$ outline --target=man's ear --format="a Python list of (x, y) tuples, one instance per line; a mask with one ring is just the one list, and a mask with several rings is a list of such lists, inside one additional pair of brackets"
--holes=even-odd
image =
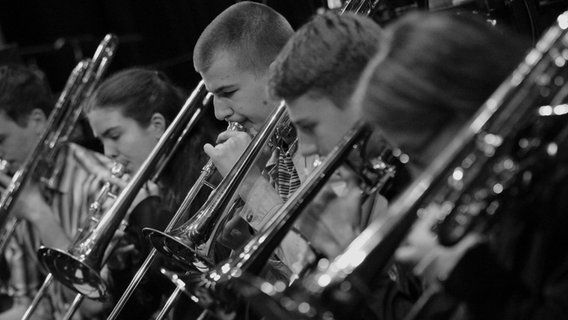
[(164, 117), (161, 113), (154, 113), (151, 118), (149, 128), (152, 132), (156, 138), (156, 140), (159, 140), (162, 135), (165, 131), (167, 127), (165, 118)]
[(37, 108), (32, 110), (28, 117), (27, 122), (27, 127), (28, 127), (32, 128), (37, 135), (41, 135), (46, 128), (45, 127), (47, 123), (47, 117), (45, 113), (40, 109)]

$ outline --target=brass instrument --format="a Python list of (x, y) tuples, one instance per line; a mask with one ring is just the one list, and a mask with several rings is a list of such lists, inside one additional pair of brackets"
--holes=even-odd
[[(283, 101), (272, 113), (260, 131), (251, 142), (243, 154), (217, 188), (214, 193), (202, 207), (199, 213), (195, 215), (187, 222), (168, 234), (147, 229), (147, 236), (155, 248), (162, 253), (188, 266), (193, 266), (205, 271), (214, 265), (213, 252), (213, 245), (227, 217), (227, 209), (235, 192), (265, 145), (278, 146), (278, 140), (290, 133), (286, 131), (293, 128), (285, 111), (285, 105)], [(368, 1), (353, 1), (349, 0), (342, 9), (342, 12), (349, 10), (355, 13), (368, 14), (367, 9), (373, 9), (377, 3), (368, 3)]]
[[(78, 230), (77, 235), (70, 245), (70, 247), (77, 246), (76, 242), (80, 240), (78, 235), (82, 233), (84, 230), (92, 228), (92, 226), (99, 222), (102, 212), (103, 206), (108, 199), (114, 199), (117, 197), (116, 190), (110, 181), (106, 181), (92, 203), (89, 206), (87, 218), (86, 220)], [(24, 314), (22, 320), (30, 319), (31, 316), (40, 302), (47, 293), (47, 291), (54, 281), (53, 275), (50, 272), (46, 277), (42, 285), (34, 297), (34, 298)], [(111, 177), (120, 178), (124, 173), (124, 166), (119, 163), (114, 163), (111, 169)], [(73, 309), (79, 306), (77, 303), (71, 310), (75, 312)]]
[[(292, 227), (297, 218), (335, 171), (346, 159), (349, 167), (358, 174), (365, 194), (369, 195), (381, 189), (395, 173), (395, 167), (386, 163), (379, 157), (362, 161), (364, 156), (367, 142), (372, 130), (369, 125), (359, 122), (329, 154), (323, 162), (312, 172), (308, 178), (283, 206), (273, 215), (262, 230), (257, 234), (241, 249), (231, 258), (220, 264), (197, 280), (190, 289), (194, 291), (197, 296), (207, 296), (207, 300), (213, 299), (217, 301), (217, 305), (229, 310), (233, 307), (234, 299), (235, 279), (237, 284), (247, 277), (258, 277), (264, 266), (284, 237)], [(231, 298), (226, 298), (228, 293)]]
[[(180, 277), (176, 273), (169, 271), (165, 268), (161, 268), (160, 271), (164, 277), (168, 278), (172, 283), (175, 287), (174, 291), (165, 303), (163, 308), (161, 309), (159, 314), (156, 316), (155, 320), (159, 320), (164, 319), (171, 310), (177, 300), (182, 293), (190, 294), (185, 290), (186, 285), (184, 281), (180, 279)], [(192, 297), (194, 299), (198, 298)]]
[[(208, 180), (213, 174), (216, 171), (214, 167), (213, 163), (210, 159), (203, 167), (200, 175), (191, 188), (173, 217), (165, 229), (164, 233), (172, 232), (171, 231), (190, 208), (192, 204), (204, 185), (209, 187), (213, 187), (209, 184)], [(108, 317), (107, 320), (114, 319), (118, 316), (126, 303), (150, 267), (158, 252), (154, 247), (150, 252), (141, 266), (135, 275)], [(235, 122), (230, 122), (228, 126), (227, 130), (243, 130), (242, 126)], [(175, 291), (170, 301), (173, 301), (181, 292)], [(143, 230), (148, 233), (149, 228)], [(156, 231), (154, 228), (150, 230)]]
[(56, 280), (91, 299), (103, 299), (107, 293), (107, 287), (99, 272), (112, 250), (109, 246), (114, 237), (115, 232), (119, 228), (125, 219), (129, 208), (139, 191), (154, 171), (161, 171), (158, 166), (166, 165), (165, 159), (169, 159), (171, 154), (175, 152), (196, 125), (199, 118), (205, 107), (200, 103), (206, 95), (205, 84), (201, 81), (186, 101), (178, 114), (161, 137), (148, 157), (110, 208), (101, 217), (99, 222), (91, 228), (83, 230), (79, 235), (77, 243), (66, 252), (60, 250), (43, 248), (38, 254), (46, 267), (50, 270)]
[[(18, 220), (15, 218), (11, 218), (13, 219), (8, 220), (6, 224), (2, 230), (0, 230), (0, 253), (3, 253), (9, 239), (15, 230)], [(10, 174), (11, 166), (10, 162), (0, 157), (0, 172), (8, 175)], [(3, 192), (5, 190), (0, 190)]]
[(342, 14), (345, 12), (353, 12), (367, 16), (372, 15), (380, 0), (346, 0), (342, 6), (338, 11)]
[[(285, 290), (264, 282), (253, 286), (242, 281), (242, 293), (267, 307), (261, 310), (277, 319), (343, 319), (353, 315), (365, 305), (365, 298), (372, 289), (368, 285), (385, 269), (395, 252), (425, 208), (430, 204), (439, 204), (445, 218), (435, 228), (441, 243), (450, 245), (457, 242), (467, 233), (496, 216), (512, 190), (530, 190), (534, 179), (533, 170), (539, 170), (546, 175), (554, 174), (554, 163), (559, 163), (558, 154), (568, 142), (568, 128), (566, 124), (568, 85), (566, 81), (568, 74), (568, 11), (558, 17), (557, 24), (549, 29), (516, 69), (483, 105), (472, 119), (434, 161), (388, 209), (388, 218), (384, 223), (374, 222), (359, 235), (343, 253), (330, 262), (320, 264), (318, 270)], [(414, 310), (409, 318), (416, 316), (419, 312)]]
[(49, 187), (58, 173), (51, 172), (59, 147), (67, 142), (81, 114), (81, 104), (93, 91), (107, 69), (114, 56), (118, 42), (116, 36), (108, 34), (100, 43), (92, 59), (82, 61), (74, 68), (47, 121), (46, 128), (21, 166), (13, 176), (10, 184), (3, 193), (0, 202), (0, 229), (2, 233), (0, 237), (0, 252), (4, 251), (6, 243), (13, 233), (18, 223), (16, 219), (10, 216), (10, 212), (17, 198), (27, 182), (32, 176), (41, 177), (41, 181)]
[[(198, 214), (194, 215), (190, 220), (170, 233), (158, 232), (154, 230), (148, 230), (147, 236), (155, 248), (162, 253), (188, 266), (195, 267), (200, 270), (209, 272), (202, 278), (208, 280), (207, 275), (216, 274), (218, 267), (210, 271), (215, 263), (213, 256), (213, 245), (226, 221), (229, 204), (233, 203), (234, 194), (265, 145), (271, 148), (278, 147), (280, 140), (290, 136), (293, 127), (289, 118), (285, 111), (285, 105), (283, 101), (271, 114), (259, 132), (251, 142), (232, 169), (224, 178), (207, 202), (203, 205)], [(367, 1), (356, 1), (350, 6), (351, 0), (346, 3), (341, 12), (348, 10), (358, 13), (368, 14), (373, 10), (377, 3), (367, 3)], [(255, 261), (260, 265), (264, 265), (269, 256), (263, 256)], [(163, 312), (170, 306), (166, 305), (160, 314), (157, 320), (161, 320), (167, 312)], [(275, 247), (267, 250), (264, 254), (270, 255)], [(199, 318), (206, 317), (207, 309), (199, 316)], [(228, 264), (223, 264), (222, 271), (226, 268)], [(174, 293), (168, 301), (173, 301)], [(176, 290), (179, 295), (183, 290)], [(254, 237), (250, 243), (259, 237)], [(278, 246), (279, 241), (273, 244)], [(262, 232), (266, 237), (267, 233)]]
[[(273, 148), (279, 146), (279, 140), (290, 134), (290, 130), (293, 130), (286, 112), (286, 105), (282, 102), (271, 114), (268, 119), (240, 157), (197, 213), (185, 223), (171, 232), (160, 232), (151, 228), (144, 229), (146, 235), (158, 251), (184, 264), (192, 269), (196, 268), (200, 273), (208, 270), (214, 266), (214, 244), (228, 217), (234, 206), (239, 202), (235, 200), (237, 189), (260, 154), (266, 146)], [(183, 291), (178, 287), (171, 295), (159, 314), (156, 320), (161, 320), (166, 316), (176, 299)], [(107, 320), (116, 318), (114, 311)], [(199, 318), (206, 317), (206, 310)]]
[(79, 78), (84, 75), (86, 68), (86, 61), (81, 61), (72, 72), (47, 122), (46, 129), (18, 171), (12, 176), (12, 180), (9, 186), (3, 192), (0, 201), (0, 232), (3, 232), (0, 236), (0, 252), (4, 252), (7, 242), (11, 237), (19, 221), (15, 218), (10, 216), (10, 212), (18, 196), (28, 179), (32, 176), (33, 172), (39, 164), (43, 150), (48, 144), (47, 140), (51, 138), (52, 132), (63, 120), (70, 108), (72, 108), (71, 97), (77, 90), (79, 86)]
[(287, 117), (285, 104), (281, 103), (271, 114), (259, 132), (251, 142), (227, 175), (222, 180), (219, 185), (202, 207), (191, 219), (168, 234), (147, 228), (146, 235), (158, 251), (188, 266), (204, 271), (214, 266), (213, 246), (221, 229), (224, 225), (228, 210), (237, 189), (271, 137), (278, 126), (286, 121)]

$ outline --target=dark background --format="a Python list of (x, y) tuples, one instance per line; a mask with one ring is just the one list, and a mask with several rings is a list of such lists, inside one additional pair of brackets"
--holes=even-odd
[[(82, 58), (91, 57), (106, 33), (115, 33), (120, 41), (115, 57), (106, 75), (125, 68), (137, 66), (153, 68), (163, 71), (177, 84), (190, 93), (199, 80), (199, 75), (194, 71), (192, 63), (192, 49), (202, 30), (224, 9), (238, 1), (218, 0), (0, 0), (0, 63), (13, 62), (22, 62), (42, 70), (55, 93), (60, 92), (73, 68)], [(452, 11), (474, 13), (497, 25), (508, 27), (535, 42), (560, 12), (568, 8), (568, 0), (469, 0), (466, 4), (442, 9)], [(320, 9), (327, 9), (327, 0), (264, 0), (256, 1), (269, 5), (285, 16), (296, 30)], [(434, 8), (434, 3), (451, 4), (451, 0), (380, 0), (371, 17), (383, 26), (411, 10)], [(74, 141), (96, 150), (102, 151), (100, 143), (92, 137), (92, 133), (85, 119), (80, 119)], [(216, 127), (214, 131), (224, 130), (225, 123), (212, 121)], [(214, 118), (212, 107), (205, 114), (210, 118)], [(346, 0), (334, 0), (340, 3)]]
[[(10, 1), (2, 0), (0, 4), (0, 28), (8, 45), (14, 46), (24, 63), (36, 65), (45, 72), (54, 92), (60, 91), (73, 67), (82, 57), (91, 57), (97, 45), (106, 33), (115, 33), (119, 38), (120, 42), (115, 59), (111, 65), (110, 72), (133, 66), (153, 67), (164, 71), (177, 83), (189, 89), (198, 82), (198, 74), (194, 72), (191, 61), (192, 49), (200, 33), (215, 16), (236, 1), (214, 0), (18, 0)], [(296, 27), (308, 19), (322, 3), (318, 0), (276, 0), (264, 2), (283, 14)]]
[[(200, 33), (217, 14), (237, 1), (218, 0), (1, 0), (0, 5), (0, 27), (6, 44), (10, 45), (11, 50), (0, 47), (0, 60), (19, 58), (25, 63), (35, 65), (45, 72), (54, 92), (60, 91), (73, 67), (82, 57), (91, 57), (96, 47), (105, 34), (111, 32), (118, 35), (120, 42), (115, 58), (110, 67), (110, 73), (132, 66), (142, 66), (160, 69), (170, 76), (175, 82), (188, 90), (192, 89), (199, 79), (192, 66), (192, 49)], [(507, 25), (535, 41), (560, 12), (568, 7), (568, 0), (472, 0), (468, 6), (451, 9), (475, 12), (496, 20), (498, 24)], [(265, 0), (261, 1), (282, 13), (296, 29), (320, 8), (328, 6), (326, 0)], [(382, 25), (410, 10), (427, 6), (427, 0), (382, 0), (374, 17)]]

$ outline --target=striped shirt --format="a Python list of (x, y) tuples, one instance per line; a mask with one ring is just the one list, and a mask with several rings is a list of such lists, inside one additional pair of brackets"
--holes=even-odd
[[(112, 161), (104, 156), (75, 144), (70, 143), (63, 146), (58, 154), (54, 172), (56, 172), (54, 183), (47, 186), (43, 184), (42, 193), (67, 236), (72, 238), (89, 213), (89, 206), (95, 199), (99, 191), (110, 173)], [(36, 254), (42, 243), (30, 223), (24, 222), (19, 224), (15, 234), (10, 243), (5, 255), (11, 274), (9, 283), (3, 285), (4, 291), (14, 297), (15, 304), (29, 304), (45, 275), (45, 271), (40, 269), (40, 264)], [(62, 300), (63, 295), (61, 286), (52, 286), (51, 291), (38, 309), (34, 314), (35, 318), (48, 319), (60, 318), (67, 310), (67, 302)], [(108, 207), (111, 203), (107, 203), (104, 207)]]

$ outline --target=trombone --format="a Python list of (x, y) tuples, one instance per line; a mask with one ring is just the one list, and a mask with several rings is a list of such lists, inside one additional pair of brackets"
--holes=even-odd
[[(312, 172), (308, 178), (292, 196), (270, 219), (262, 230), (257, 234), (240, 250), (234, 256), (202, 276), (196, 287), (200, 294), (210, 295), (210, 298), (218, 300), (223, 296), (226, 290), (232, 291), (228, 285), (245, 276), (259, 276), (266, 262), (274, 250), (292, 227), (295, 221), (339, 166), (347, 159), (347, 163), (355, 171), (362, 180), (364, 192), (368, 195), (381, 190), (395, 174), (395, 166), (385, 163), (382, 159), (382, 155), (376, 158), (358, 161), (363, 155), (366, 143), (372, 131), (371, 127), (361, 121), (357, 123), (351, 131), (347, 133), (341, 142), (333, 149), (322, 163)], [(228, 301), (221, 301), (221, 305), (227, 306)], [(359, 152), (348, 158), (352, 151)]]
[[(117, 197), (115, 189), (110, 181), (106, 181), (92, 203), (89, 206), (89, 212), (86, 220), (78, 231), (77, 235), (71, 243), (70, 247), (74, 246), (76, 242), (80, 240), (78, 235), (81, 234), (82, 230), (89, 229), (92, 225), (97, 223), (100, 219), (102, 209), (107, 199), (114, 199)], [(42, 285), (24, 314), (21, 320), (26, 320), (30, 318), (43, 297), (47, 294), (47, 290), (53, 283), (55, 279), (50, 272), (46, 277)], [(124, 173), (124, 166), (119, 163), (114, 163), (111, 169), (111, 176), (115, 178), (120, 178)], [(70, 308), (70, 312), (68, 312), (64, 319), (70, 319), (72, 315), (76, 310), (82, 300), (82, 297), (76, 297)]]
[(102, 216), (99, 222), (92, 228), (82, 231), (78, 236), (80, 240), (66, 252), (62, 250), (43, 248), (38, 252), (40, 259), (56, 279), (68, 287), (85, 296), (92, 299), (101, 299), (106, 296), (108, 290), (105, 282), (98, 273), (108, 257), (107, 252), (112, 252), (110, 244), (114, 237), (115, 231), (119, 229), (125, 218), (129, 207), (139, 191), (154, 171), (160, 172), (171, 156), (178, 148), (195, 126), (206, 106), (199, 103), (205, 96), (206, 92), (204, 83), (200, 82), (186, 101), (176, 117), (161, 137), (152, 151), (141, 167), (118, 197), (111, 207)]
[[(199, 176), (187, 194), (182, 203), (166, 227), (164, 233), (169, 233), (190, 208), (196, 197), (204, 185), (207, 186), (212, 187), (208, 182), (209, 177), (211, 177), (215, 171), (213, 163), (210, 159), (203, 167)], [(116, 305), (107, 319), (115, 319), (120, 313), (128, 300), (146, 273), (148, 271), (158, 252), (154, 247), (148, 255), (143, 263), (140, 267)], [(228, 126), (227, 130), (244, 130), (244, 128), (239, 124), (235, 122), (230, 122)], [(171, 305), (178, 295), (175, 292), (165, 305)]]
[[(216, 238), (220, 225), (224, 224), (222, 219), (227, 217), (222, 215), (226, 211), (231, 196), (243, 180), (265, 145), (277, 148), (278, 142), (282, 137), (290, 135), (292, 128), (290, 121), (285, 109), (285, 103), (281, 102), (277, 108), (273, 111), (266, 122), (242, 155), (219, 185), (214, 194), (202, 207), (199, 213), (194, 216), (187, 222), (168, 234), (147, 228), (146, 235), (158, 251), (186, 265), (193, 265), (202, 270), (213, 267), (213, 260), (212, 243)], [(371, 14), (378, 4), (379, 0), (347, 0), (339, 10), (341, 14), (347, 11), (358, 14), (367, 15)]]
[[(281, 102), (277, 108), (273, 111), (266, 122), (234, 166), (221, 182), (213, 194), (202, 207), (202, 209), (188, 221), (171, 232), (161, 232), (150, 229), (145, 229), (146, 235), (156, 249), (164, 255), (169, 256), (182, 264), (202, 270), (210, 270), (214, 267), (213, 245), (227, 217), (228, 208), (238, 187), (266, 145), (273, 147), (278, 145), (277, 141), (287, 134), (291, 126), (290, 121), (285, 109), (285, 103)], [(349, 0), (341, 9), (342, 13), (347, 10), (357, 13), (368, 14), (374, 9), (378, 1), (370, 2), (366, 0), (358, 1)], [(178, 294), (181, 294), (181, 290), (177, 290)]]
[(195, 267), (200, 270), (206, 270), (214, 266), (213, 245), (227, 216), (228, 209), (239, 186), (254, 163), (280, 124), (288, 125), (285, 103), (280, 103), (278, 107), (273, 111), (259, 132), (254, 138), (226, 176), (222, 180), (219, 185), (202, 207), (191, 219), (168, 234), (148, 228), (144, 231), (154, 247), (161, 253), (190, 267)]
[[(119, 42), (115, 35), (107, 34), (97, 48), (92, 58), (80, 62), (73, 70), (60, 97), (57, 102), (54, 110), (50, 116), (47, 127), (36, 147), (30, 156), (34, 156), (35, 152), (41, 152), (35, 161), (28, 157), (23, 165), (13, 178), (12, 185), (14, 185), (17, 173), (21, 173), (18, 189), (13, 191), (10, 202), (16, 198), (28, 176), (33, 173), (35, 167), (43, 164), (50, 166), (54, 163), (60, 146), (68, 141), (82, 112), (81, 103), (90, 96), (102, 78), (114, 56)], [(22, 319), (28, 319), (35, 309), (53, 280), (53, 276), (48, 274)], [(105, 183), (95, 200), (89, 208), (89, 215), (98, 214), (100, 202), (111, 195), (111, 184)], [(10, 219), (4, 229), (0, 246), (4, 246), (17, 226), (17, 219)], [(58, 175), (57, 170), (52, 170), (50, 175), (43, 174), (42, 182), (48, 186), (53, 186)], [(111, 170), (113, 175), (122, 175), (123, 168), (115, 164)]]
[(372, 15), (374, 13), (377, 6), (380, 0), (346, 0), (342, 6), (338, 11), (342, 14), (347, 11), (349, 12), (353, 12), (362, 14), (366, 16)]
[[(290, 126), (284, 103), (282, 101), (271, 114), (259, 132), (254, 138), (230, 171), (222, 180), (213, 193), (197, 213), (185, 223), (172, 231), (159, 231), (148, 227), (143, 230), (157, 251), (191, 268), (204, 272), (213, 267), (214, 263), (214, 254), (213, 245), (232, 208), (238, 202), (234, 201), (236, 190), (266, 145), (278, 146), (278, 139), (288, 132)], [(116, 318), (134, 289), (140, 280), (135, 277), (107, 320)], [(177, 297), (182, 294), (183, 290), (176, 289), (169, 298), (160, 313), (158, 319), (165, 317)], [(173, 227), (173, 222), (168, 225)]]
[(9, 214), (26, 183), (33, 175), (42, 177), (42, 182), (48, 185), (53, 182), (57, 172), (47, 172), (54, 162), (59, 147), (68, 141), (81, 114), (81, 102), (91, 94), (107, 69), (114, 56), (118, 42), (117, 37), (108, 33), (99, 45), (92, 59), (83, 60), (74, 68), (47, 121), (46, 128), (23, 163), (13, 176), (10, 184), (3, 193), (0, 202), (0, 249), (0, 253), (4, 252), (5, 247), (16, 228), (18, 220)]
[[(509, 200), (507, 192), (516, 186), (528, 189), (534, 187), (534, 179), (526, 179), (536, 170), (545, 175), (554, 175), (555, 163), (561, 161), (558, 149), (568, 143), (568, 128), (565, 121), (566, 107), (564, 103), (568, 93), (568, 85), (563, 81), (542, 81), (546, 79), (566, 79), (568, 75), (568, 58), (559, 53), (566, 50), (568, 11), (558, 17), (558, 23), (546, 32), (524, 60), (481, 107), (473, 117), (421, 175), (389, 207), (387, 221), (374, 221), (353, 241), (343, 253), (330, 262), (319, 265), (319, 269), (285, 290), (257, 280), (254, 286), (244, 281), (239, 283), (240, 291), (251, 299), (260, 299), (269, 307), (259, 310), (278, 319), (331, 319), (346, 318), (361, 308), (373, 279), (384, 270), (393, 255), (425, 208), (433, 202), (441, 205), (443, 217), (435, 228), (442, 245), (453, 245), (474, 229), (500, 213), (499, 209)], [(415, 319), (426, 304), (428, 298), (436, 292), (426, 292), (405, 319)], [(527, 144), (522, 141), (534, 141)]]
[[(155, 255), (159, 252), (191, 268), (204, 272), (214, 265), (214, 255), (213, 246), (219, 232), (226, 219), (229, 206), (236, 203), (233, 199), (237, 189), (243, 179), (268, 141), (272, 143), (279, 138), (284, 126), (288, 126), (285, 104), (281, 103), (273, 112), (263, 127), (246, 149), (230, 171), (222, 180), (209, 198), (202, 206), (198, 213), (192, 216), (187, 222), (175, 229), (173, 228), (181, 216), (187, 211), (197, 192), (212, 170), (213, 166), (211, 160), (202, 170), (202, 174), (189, 193), (164, 232), (150, 228), (144, 228), (144, 232), (154, 247), (142, 266), (138, 271), (119, 301), (107, 319), (111, 320), (116, 319), (127, 301), (149, 267)], [(177, 289), (167, 301), (172, 302), (180, 295), (181, 291)], [(171, 307), (170, 302), (164, 306), (163, 310)], [(234, 123), (232, 127), (238, 127)]]

